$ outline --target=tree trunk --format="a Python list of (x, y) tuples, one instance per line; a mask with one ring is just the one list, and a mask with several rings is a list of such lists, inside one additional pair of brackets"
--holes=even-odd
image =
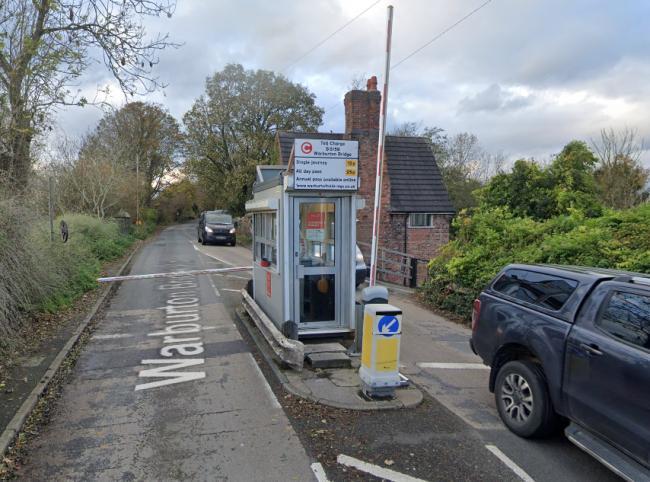
[[(33, 139), (32, 115), (24, 109), (24, 101), (19, 94), (9, 95), (10, 116), (11, 116), (7, 134), (6, 147), (6, 152), (0, 157), (0, 171), (8, 181), (8, 187), (12, 190), (18, 192), (24, 190), (28, 183), (29, 177), (31, 170), (31, 143)], [(11, 92), (17, 89), (10, 89)]]
[(27, 185), (31, 168), (30, 150), (32, 139), (31, 129), (28, 127), (25, 129), (16, 129), (9, 133), (8, 147), (7, 151), (0, 158), (0, 170), (2, 177), (8, 180), (8, 187), (12, 190), (17, 192), (23, 190)]

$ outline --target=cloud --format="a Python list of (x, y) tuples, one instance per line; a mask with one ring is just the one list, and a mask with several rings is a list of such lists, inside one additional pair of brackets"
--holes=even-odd
[[(392, 71), (388, 125), (411, 121), (444, 128), (449, 133), (468, 131), (476, 134), (487, 150), (503, 151), (513, 156), (545, 157), (557, 152), (573, 138), (589, 140), (605, 127), (636, 126), (650, 144), (650, 125), (647, 121), (650, 98), (650, 36), (647, 32), (650, 4), (645, 0), (614, 2), (607, 0), (547, 0), (543, 2), (500, 0), (491, 3)], [(389, 0), (384, 0), (294, 65), (290, 64), (368, 6), (372, 1), (326, 0), (300, 1), (224, 0), (181, 0), (173, 18), (149, 19), (145, 22), (148, 33), (166, 32), (183, 46), (162, 52), (155, 72), (168, 87), (146, 98), (165, 105), (179, 120), (203, 91), (206, 78), (231, 62), (280, 72), (316, 93), (318, 104), (327, 109), (322, 130), (343, 130), (342, 98), (352, 78), (362, 72), (379, 75), (383, 72), (386, 8)], [(393, 65), (481, 4), (477, 0), (394, 0)], [(87, 110), (65, 109), (58, 118), (63, 129), (80, 133), (92, 127), (96, 117)], [(81, 80), (85, 93), (111, 81), (108, 73), (97, 64)]]
[(485, 89), (471, 96), (466, 97), (460, 100), (458, 109), (462, 112), (501, 111), (513, 110), (523, 108), (532, 104), (533, 100), (532, 96), (528, 95), (521, 95), (502, 89), (499, 84), (493, 84)]

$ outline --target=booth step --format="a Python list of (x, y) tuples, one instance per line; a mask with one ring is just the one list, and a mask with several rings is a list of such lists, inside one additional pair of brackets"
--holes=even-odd
[(305, 358), (312, 368), (351, 368), (351, 360), (345, 353), (337, 352), (327, 352), (325, 353), (306, 353)]
[(346, 353), (346, 348), (342, 344), (338, 343), (333, 343), (332, 342), (328, 343), (305, 344), (304, 349), (305, 355), (315, 353)]

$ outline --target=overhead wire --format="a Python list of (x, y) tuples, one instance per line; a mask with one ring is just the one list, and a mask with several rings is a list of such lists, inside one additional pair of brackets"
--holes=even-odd
[(374, 2), (343, 25), (330, 34), (294, 60), (285, 66), (281, 71), (284, 72), (295, 65), (301, 60), (313, 52), (337, 34), (346, 28), (355, 21), (383, 0), (377, 0)]
[[(411, 52), (393, 65), (390, 68), (391, 71), (439, 39), (454, 28), (472, 16), (493, 1), (491, 0), (486, 0), (486, 1), (474, 9), (454, 23), (420, 46)], [(326, 113), (335, 107), (340, 107), (341, 103), (340, 101), (326, 109)]]
[(434, 37), (425, 43), (391, 66), (391, 70), (396, 68), (410, 58), (443, 36), (451, 30), (469, 18), (483, 8), (489, 4), (493, 0), (488, 0), (470, 12), (453, 24), (447, 28), (442, 31)]

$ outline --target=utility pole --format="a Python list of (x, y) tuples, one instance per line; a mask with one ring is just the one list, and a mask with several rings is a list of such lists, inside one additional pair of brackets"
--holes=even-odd
[(385, 59), (385, 66), (384, 83), (380, 113), (380, 125), (377, 154), (377, 165), (375, 191), (372, 238), (371, 261), (369, 286), (374, 286), (376, 282), (377, 258), (381, 209), (381, 200), (382, 180), (384, 153), (385, 134), (387, 111), (388, 90), (389, 80), (392, 35), (393, 13), (393, 5), (388, 6), (387, 30)]
[(54, 240), (54, 217), (53, 194), (53, 180), (52, 176), (49, 176), (48, 181), (49, 192), (48, 199), (49, 220), (50, 226), (50, 241), (53, 242)]

